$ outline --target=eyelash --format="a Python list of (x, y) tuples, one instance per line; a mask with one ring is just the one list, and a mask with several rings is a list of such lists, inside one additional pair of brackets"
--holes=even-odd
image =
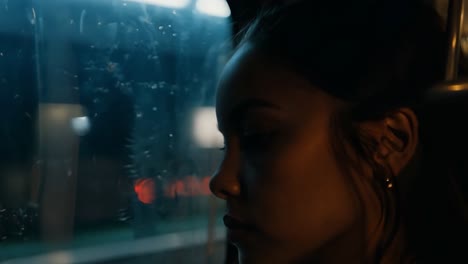
[[(269, 132), (250, 133), (252, 134), (245, 135), (241, 135), (240, 138), (240, 142), (241, 148), (245, 151), (255, 151), (264, 150), (271, 146), (271, 143), (274, 141), (278, 134), (277, 131), (267, 131)], [(227, 148), (227, 146), (225, 142), (222, 147), (219, 148), (220, 151), (225, 152)]]

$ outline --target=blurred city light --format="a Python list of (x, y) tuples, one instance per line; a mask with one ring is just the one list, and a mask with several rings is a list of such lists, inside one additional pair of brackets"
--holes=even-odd
[(80, 117), (72, 118), (71, 123), (72, 128), (75, 133), (79, 136), (83, 136), (87, 134), (90, 130), (91, 126), (89, 119), (87, 116), (84, 116)]
[(193, 124), (193, 134), (195, 141), (199, 147), (206, 148), (220, 148), (224, 145), (224, 140), (222, 135), (219, 131), (217, 127), (217, 123), (216, 114), (214, 107), (202, 107), (195, 110)]
[(137, 195), (139, 201), (145, 204), (150, 204), (154, 202), (156, 198), (155, 186), (155, 182), (153, 179), (149, 178), (143, 178), (137, 180), (134, 185), (134, 190)]
[(225, 0), (198, 0), (196, 4), (196, 7), (198, 11), (207, 15), (226, 18), (224, 17), (229, 17), (231, 14), (229, 6)]

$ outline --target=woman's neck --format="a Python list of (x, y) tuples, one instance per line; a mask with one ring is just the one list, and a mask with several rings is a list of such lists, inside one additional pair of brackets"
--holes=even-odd
[(350, 264), (363, 264), (366, 256), (366, 245), (364, 233), (365, 233), (365, 226), (363, 222), (359, 220), (353, 227), (325, 245), (319, 250), (319, 254), (314, 254), (314, 257), (308, 259), (308, 261), (299, 263), (315, 263), (320, 264), (324, 263), (337, 264), (345, 263)]
[(406, 237), (406, 233), (402, 225), (395, 236), (392, 242), (386, 250), (384, 254), (380, 263), (383, 264), (390, 264), (397, 263), (408, 264), (415, 263), (415, 259), (408, 250), (408, 247)]

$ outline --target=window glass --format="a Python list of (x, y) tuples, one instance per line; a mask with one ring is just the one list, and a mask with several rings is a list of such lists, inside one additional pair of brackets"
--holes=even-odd
[(214, 108), (216, 80), (231, 51), (230, 9), (224, 0), (0, 0), (0, 168), (0, 260), (9, 263), (157, 263), (220, 263), (224, 249), (224, 230), (219, 220), (224, 207), (211, 196), (208, 186), (210, 176), (220, 158), (221, 135), (217, 131)]

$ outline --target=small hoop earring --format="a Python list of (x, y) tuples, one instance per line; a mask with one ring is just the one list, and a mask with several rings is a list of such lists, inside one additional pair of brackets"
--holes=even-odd
[(393, 174), (389, 168), (383, 166), (380, 168), (382, 173), (379, 182), (381, 185), (381, 189), (383, 197), (383, 201), (382, 205), (383, 211), (382, 219), (384, 220), (384, 228), (383, 226), (384, 233), (382, 237), (376, 250), (375, 259), (375, 263), (379, 263), (393, 241), (399, 229), (400, 221), (400, 205), (398, 189), (398, 185), (397, 178)]
[(392, 189), (393, 189), (394, 185), (394, 181), (393, 181), (392, 177), (387, 176), (386, 178), (385, 176), (385, 180), (384, 185), (387, 187), (385, 188)]
[(383, 172), (379, 178), (380, 178), (380, 183), (385, 187), (383, 188), (388, 189), (390, 190), (395, 188), (395, 184), (394, 175), (388, 170), (383, 167), (381, 168), (381, 172)]

